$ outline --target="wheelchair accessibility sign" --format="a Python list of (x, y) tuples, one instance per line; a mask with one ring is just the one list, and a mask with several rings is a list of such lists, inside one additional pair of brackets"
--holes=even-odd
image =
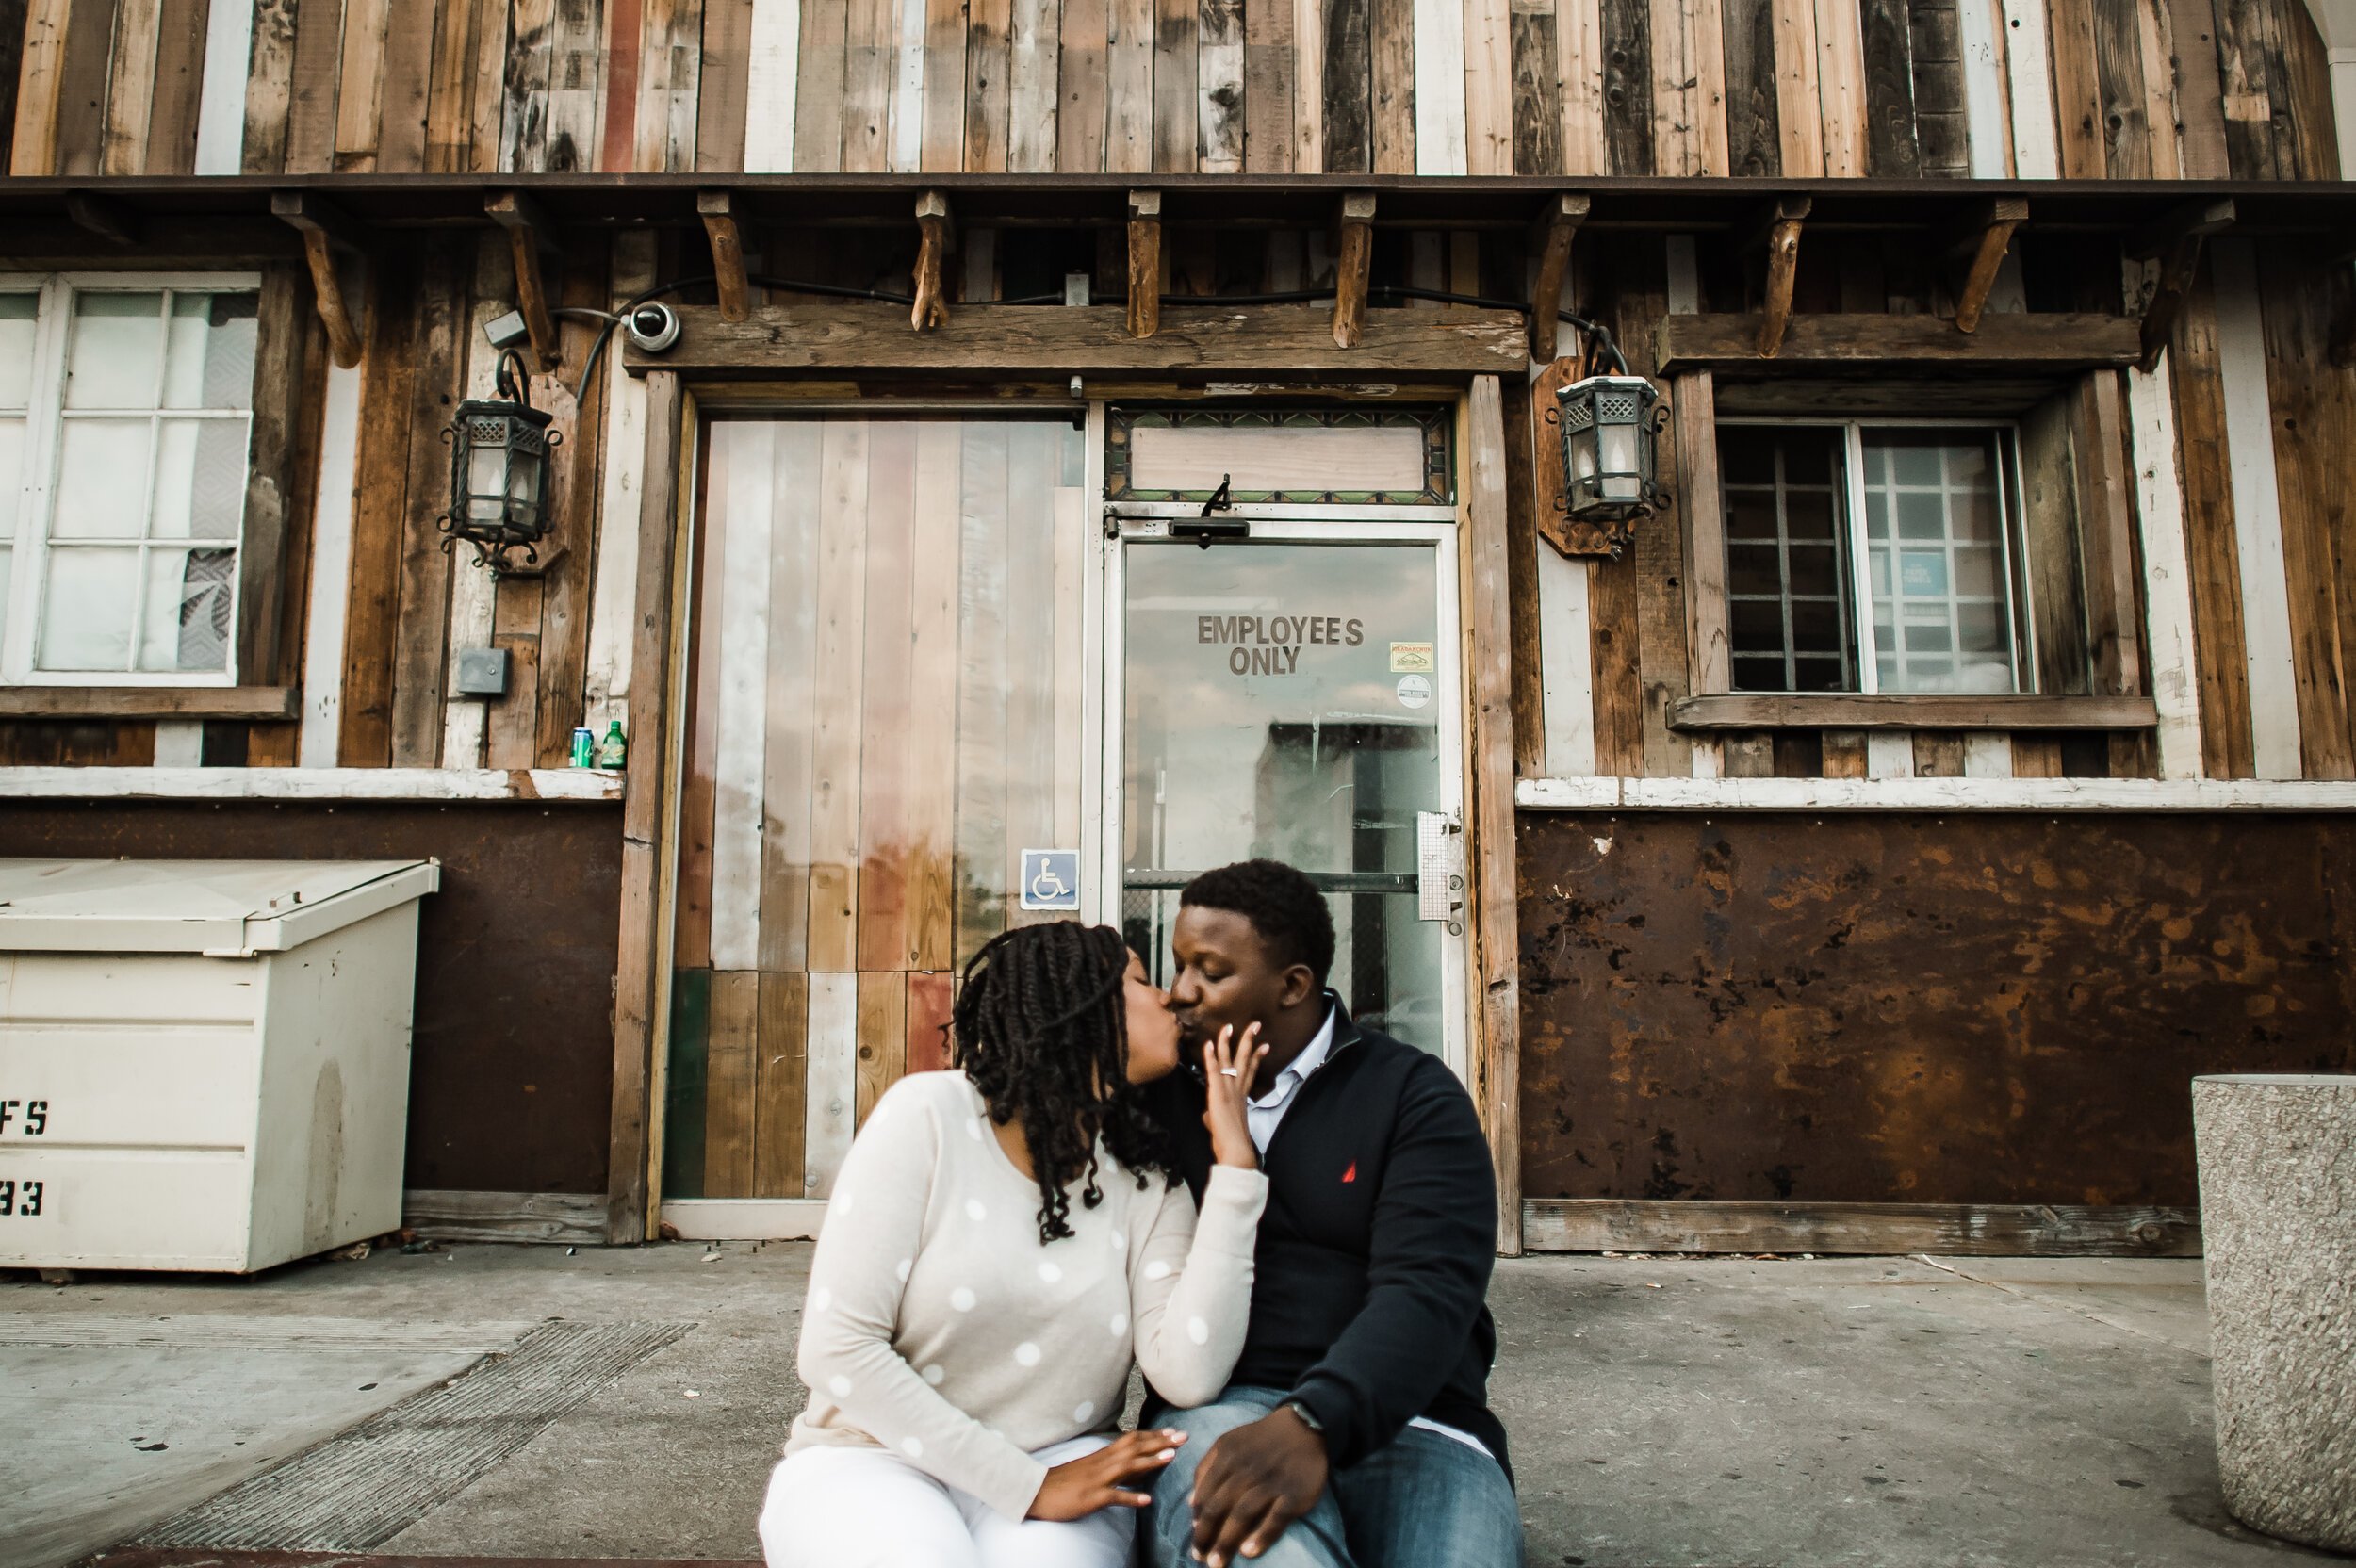
[(1079, 907), (1078, 850), (1027, 849), (1023, 852), (1020, 906), (1025, 910), (1076, 912)]

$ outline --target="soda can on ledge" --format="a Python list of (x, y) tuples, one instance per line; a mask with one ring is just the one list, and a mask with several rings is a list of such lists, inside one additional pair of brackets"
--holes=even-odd
[(575, 727), (571, 733), (569, 766), (576, 768), (589, 768), (595, 764), (596, 737), (594, 731), (587, 727)]

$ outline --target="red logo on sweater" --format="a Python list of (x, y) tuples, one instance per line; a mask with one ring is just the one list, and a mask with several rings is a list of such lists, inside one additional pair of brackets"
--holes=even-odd
[(1355, 1183), (1356, 1175), (1356, 1166), (1353, 1160), (1341, 1177), (1341, 1183), (1346, 1184)]

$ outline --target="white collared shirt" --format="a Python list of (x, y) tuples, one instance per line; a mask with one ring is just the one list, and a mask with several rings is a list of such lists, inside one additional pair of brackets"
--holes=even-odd
[[(1322, 1025), (1307, 1046), (1282, 1070), (1265, 1097), (1247, 1101), (1247, 1117), (1250, 1133), (1263, 1157), (1278, 1126), (1295, 1101), (1303, 1083), (1328, 1061), (1335, 1031), (1337, 1010), (1329, 1004)], [(1456, 1440), (1493, 1459), (1485, 1445), (1469, 1433), (1420, 1416), (1411, 1418), (1408, 1424)]]

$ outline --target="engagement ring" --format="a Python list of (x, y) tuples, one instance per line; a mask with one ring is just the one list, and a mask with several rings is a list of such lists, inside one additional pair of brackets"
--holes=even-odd
[(1239, 1070), (1233, 1068), (1226, 1068), (1219, 1070), (1222, 1075), (1233, 1078), (1239, 1077)]

